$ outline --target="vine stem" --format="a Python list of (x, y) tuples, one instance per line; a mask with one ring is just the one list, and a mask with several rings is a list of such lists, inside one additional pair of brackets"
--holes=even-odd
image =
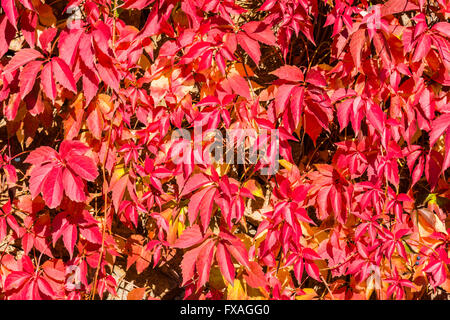
[(113, 48), (115, 48), (116, 30), (116, 24), (117, 8), (118, 8), (117, 4), (117, 0), (114, 0), (113, 17), (113, 27), (112, 40), (112, 44)]
[[(102, 223), (102, 236), (101, 249), (97, 266), (95, 273), (94, 278), (93, 286), (91, 296), (92, 301), (95, 297), (98, 278), (98, 274), (101, 267), (101, 263), (104, 251), (105, 238), (106, 230), (106, 221), (108, 210), (108, 201), (107, 190), (103, 190), (104, 196), (104, 215)], [(114, 118), (115, 118), (116, 109), (115, 109), (112, 117), (111, 124), (108, 134), (108, 138), (105, 155), (103, 160), (102, 167), (103, 184), (102, 188), (105, 189), (106, 176), (106, 172), (105, 168), (108, 155), (110, 147), (111, 139), (111, 134), (113, 127)], [(112, 47), (115, 48), (116, 19), (117, 13), (117, 0), (114, 0), (113, 17)]]
[(248, 73), (245, 61), (242, 55), (240, 53), (240, 59), (243, 66), (244, 71), (246, 75), (246, 79), (249, 85), (251, 93), (253, 103), (256, 99), (255, 95), (256, 97), (253, 86), (249, 77), (249, 73)]
[[(108, 209), (108, 203), (107, 190), (104, 190), (104, 215), (102, 223), (102, 238), (101, 249), (97, 266), (94, 278), (93, 290), (91, 295), (91, 299), (94, 299), (96, 291), (96, 288), (99, 270), (101, 266), (101, 262), (104, 251), (104, 247), (106, 230), (106, 220)], [(110, 147), (111, 137), (111, 133), (113, 128), (113, 124), (112, 122), (109, 130), (107, 143), (106, 150), (102, 165), (103, 184), (102, 188), (105, 189), (106, 176), (106, 172), (105, 168), (108, 155)], [(114, 111), (112, 119), (114, 119), (116, 111)]]
[(328, 284), (323, 276), (321, 274), (321, 278), (330, 295), (333, 301), (334, 300), (335, 300), (334, 296), (331, 290), (330, 289)]

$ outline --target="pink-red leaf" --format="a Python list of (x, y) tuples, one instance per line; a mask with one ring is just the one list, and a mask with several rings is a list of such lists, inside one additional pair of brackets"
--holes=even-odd
[(301, 70), (298, 67), (289, 65), (284, 65), (274, 71), (270, 72), (275, 75), (279, 78), (284, 80), (296, 82), (299, 82), (304, 80), (303, 74)]
[(62, 170), (62, 167), (56, 166), (51, 169), (47, 174), (45, 180), (42, 185), (42, 190), (43, 198), (45, 202), (49, 208), (56, 208), (61, 203), (63, 196)]
[(77, 202), (82, 202), (86, 200), (86, 195), (84, 191), (84, 184), (80, 177), (74, 175), (70, 170), (66, 168), (63, 172), (62, 179), (65, 193), (69, 198), (70, 199)]
[(56, 84), (54, 78), (53, 79), (52, 63), (46, 63), (43, 68), (40, 76), (42, 88), (47, 97), (53, 101), (55, 100), (56, 96)]
[(69, 90), (70, 90), (75, 93), (77, 92), (76, 85), (72, 72), (65, 62), (61, 58), (55, 57), (53, 58), (52, 59), (52, 65), (54, 77), (62, 86)]
[(232, 284), (234, 281), (235, 274), (235, 270), (231, 259), (231, 255), (223, 244), (219, 242), (216, 249), (216, 258), (218, 263), (222, 274), (227, 281)]
[(15, 0), (1, 0), (1, 4), (6, 16), (12, 25), (17, 29), (17, 22), (19, 15), (15, 4)]
[(90, 181), (94, 181), (98, 175), (97, 167), (92, 159), (86, 156), (78, 155), (71, 155), (66, 158), (67, 164), (73, 171), (77, 175), (85, 180)]
[(202, 234), (199, 226), (197, 225), (193, 225), (193, 226), (188, 228), (184, 230), (181, 236), (176, 241), (173, 246), (173, 247), (178, 248), (187, 248), (196, 245), (202, 241), (203, 239), (203, 234)]
[(42, 69), (41, 68), (43, 61), (31, 61), (24, 67), (19, 76), (20, 94), (22, 98), (22, 99), (30, 92), (34, 85), (37, 77), (38, 72)]
[(39, 58), (43, 58), (42, 54), (38, 51), (34, 49), (30, 48), (25, 48), (18, 51), (9, 62), (7, 66), (5, 67), (4, 71), (7, 72), (11, 72), (24, 65), (30, 62)]

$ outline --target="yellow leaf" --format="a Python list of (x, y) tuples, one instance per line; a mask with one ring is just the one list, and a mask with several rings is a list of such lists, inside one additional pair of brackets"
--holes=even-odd
[(229, 172), (230, 165), (226, 163), (222, 163), (214, 162), (213, 164), (219, 176), (223, 176), (227, 174), (228, 170)]
[(264, 198), (264, 196), (261, 185), (255, 180), (253, 179), (249, 179), (251, 180), (246, 181), (243, 186), (249, 190), (254, 196), (265, 199)]
[(314, 289), (310, 288), (305, 288), (301, 289), (306, 293), (304, 295), (296, 296), (296, 300), (312, 300), (317, 298), (317, 294)]
[(245, 300), (247, 297), (246, 293), (240, 280), (236, 279), (235, 278), (233, 285), (229, 284), (228, 283), (227, 292), (227, 300)]
[(176, 239), (177, 239), (178, 227), (179, 224), (178, 219), (173, 220), (171, 219), (170, 218), (169, 225), (169, 230), (167, 234), (167, 241), (170, 245), (171, 244), (175, 243)]
[(125, 173), (125, 169), (124, 164), (118, 164), (120, 165), (116, 165), (114, 171), (113, 175), (118, 178), (122, 177)]
[(279, 162), (283, 167), (290, 171), (292, 169), (293, 165), (294, 164), (292, 164), (286, 160), (284, 159), (280, 159)]
[(180, 212), (178, 218), (179, 222), (178, 223), (177, 233), (178, 231), (178, 237), (180, 237), (183, 232), (184, 231), (186, 227), (184, 223), (185, 219), (185, 215), (186, 207), (182, 207), (180, 210)]

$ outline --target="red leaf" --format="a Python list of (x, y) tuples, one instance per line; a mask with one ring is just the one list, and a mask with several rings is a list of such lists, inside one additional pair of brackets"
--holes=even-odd
[(84, 190), (84, 184), (82, 180), (78, 177), (73, 175), (71, 171), (68, 168), (64, 169), (62, 178), (63, 182), (64, 189), (66, 194), (69, 198), (70, 199), (77, 202), (82, 202), (86, 200), (86, 196)]
[(211, 182), (210, 178), (206, 175), (202, 173), (198, 173), (198, 174), (193, 175), (185, 184), (180, 193), (180, 197), (186, 195)]
[(208, 42), (197, 42), (190, 48), (188, 52), (184, 55), (180, 61), (180, 63), (185, 64), (190, 63), (195, 59), (199, 57), (207, 50), (211, 48), (212, 44)]
[(450, 24), (447, 22), (439, 22), (435, 24), (434, 24), (432, 28), (432, 30), (436, 30), (436, 31), (440, 32), (447, 37), (450, 38)]
[(245, 32), (248, 36), (265, 44), (271, 46), (275, 46), (276, 44), (276, 38), (269, 25), (261, 21), (252, 21), (245, 24), (241, 27)]
[(275, 75), (279, 78), (284, 80), (296, 82), (304, 81), (304, 77), (302, 71), (297, 67), (295, 66), (285, 65), (281, 67), (272, 72), (271, 73)]
[(257, 65), (259, 65), (260, 58), (261, 56), (260, 47), (258, 41), (252, 39), (243, 33), (242, 32), (237, 34), (237, 40), (241, 47), (245, 50), (255, 63)]
[(98, 63), (97, 65), (97, 69), (101, 79), (107, 85), (116, 91), (120, 90), (119, 89), (119, 75), (115, 67), (111, 64), (107, 64), (103, 65), (102, 63)]
[(61, 58), (55, 57), (52, 60), (53, 73), (55, 78), (62, 86), (75, 93), (77, 92), (76, 84), (72, 72), (65, 62)]
[(209, 240), (202, 248), (198, 255), (196, 263), (196, 268), (199, 275), (199, 279), (198, 282), (197, 287), (201, 287), (209, 280), (209, 276), (212, 263), (212, 258), (213, 260), (215, 246), (213, 241)]
[(204, 238), (202, 234), (198, 225), (192, 225), (194, 226), (188, 228), (184, 230), (181, 236), (176, 241), (173, 246), (173, 247), (178, 248), (187, 248), (195, 245), (201, 242)]
[(45, 51), (47, 51), (47, 52), (51, 50), (51, 43), (56, 35), (58, 30), (55, 28), (47, 28), (49, 29), (44, 29), (39, 38), (40, 47)]
[(53, 167), (47, 174), (45, 180), (42, 185), (42, 190), (43, 198), (48, 207), (52, 209), (58, 207), (63, 197), (62, 169), (62, 167)]
[(83, 228), (83, 227), (79, 229), (80, 233), (89, 241), (93, 243), (101, 244), (102, 242), (102, 235), (98, 227), (99, 226), (94, 225), (94, 226), (86, 228)]
[(123, 197), (128, 181), (128, 175), (123, 175), (112, 187), (112, 199), (114, 207), (118, 213), (119, 210), (120, 204), (120, 202)]
[(72, 29), (68, 30), (63, 30), (60, 35), (58, 43), (59, 53), (59, 57), (66, 62), (66, 64), (70, 66), (74, 65), (76, 56), (77, 50), (79, 46), (81, 36), (83, 33), (83, 29)]
[(192, 196), (188, 205), (188, 215), (189, 221), (193, 224), (197, 217), (200, 211), (200, 216), (203, 229), (207, 229), (212, 212), (214, 196), (217, 190), (215, 187), (208, 187), (199, 191)]
[(6, 72), (11, 72), (24, 65), (31, 61), (35, 60), (39, 58), (43, 58), (42, 54), (39, 52), (33, 49), (29, 48), (26, 48), (19, 50), (12, 58), (7, 65), (4, 70)]
[(26, 233), (22, 238), (22, 246), (25, 254), (29, 254), (30, 251), (33, 247), (33, 242), (34, 244), (33, 237), (30, 233)]
[(362, 49), (366, 39), (365, 34), (365, 29), (360, 29), (354, 33), (353, 34), (350, 41), (350, 52), (357, 70), (359, 70), (361, 66), (361, 59)]
[(23, 286), (30, 278), (30, 274), (26, 272), (20, 271), (14, 271), (16, 272), (12, 272), (6, 277), (4, 285), (4, 290), (9, 291), (16, 290)]
[(371, 125), (381, 133), (382, 133), (385, 126), (385, 115), (380, 106), (376, 104), (372, 104), (367, 107), (367, 109), (366, 116)]
[(29, 155), (25, 160), (24, 163), (29, 163), (35, 165), (41, 165), (45, 162), (50, 161), (57, 158), (58, 156), (57, 152), (53, 149), (49, 147), (45, 146), (42, 146), (32, 151)]
[(306, 272), (307, 272), (309, 276), (320, 282), (321, 282), (319, 269), (315, 263), (310, 261), (306, 260), (304, 264)]
[(212, 211), (213, 210), (214, 198), (217, 192), (217, 188), (211, 187), (205, 194), (201, 201), (199, 208), (200, 217), (202, 225), (205, 231), (208, 227), (210, 222)]
[(86, 125), (87, 123), (88, 128), (92, 134), (96, 139), (100, 140), (102, 135), (103, 129), (103, 119), (101, 111), (97, 108), (93, 108), (93, 109), (89, 114), (86, 120)]
[(18, 12), (14, 0), (1, 0), (1, 4), (6, 16), (12, 25), (17, 29)]
[(232, 74), (232, 75), (228, 77), (229, 81), (229, 83), (234, 92), (239, 95), (249, 100), (251, 99), (250, 90), (249, 86), (247, 82), (243, 77), (238, 74)]
[(302, 255), (307, 259), (312, 260), (321, 259), (320, 255), (319, 255), (313, 250), (309, 248), (304, 248), (302, 251)]
[(0, 218), (0, 241), (3, 241), (7, 234), (7, 224), (5, 219), (4, 218)]
[(31, 174), (31, 176), (29, 182), (29, 187), (32, 198), (33, 199), (35, 199), (38, 194), (42, 191), (42, 187), (48, 174), (53, 168), (54, 167), (52, 163), (47, 164), (42, 166), (38, 166), (32, 169)]
[(96, 74), (90, 69), (84, 66), (82, 66), (83, 77), (82, 80), (84, 93), (86, 100), (86, 104), (90, 103), (97, 93), (99, 84), (99, 80)]
[(424, 171), (424, 159), (421, 155), (419, 158), (419, 161), (417, 165), (413, 170), (412, 175), (411, 173), (412, 179), (412, 185), (413, 185), (419, 181)]
[(450, 113), (446, 113), (433, 120), (430, 133), (430, 146), (433, 146), (439, 138), (441, 136), (445, 133), (444, 132), (450, 128)]
[(199, 254), (205, 244), (203, 244), (200, 246), (185, 252), (183, 256), (183, 259), (181, 263), (181, 267), (183, 280), (182, 284), (183, 286), (187, 283), (193, 279), (195, 270), (195, 265)]
[(447, 132), (445, 140), (445, 154), (443, 163), (441, 171), (443, 173), (446, 169), (450, 167), (450, 131), (447, 131)]
[(443, 158), (441, 154), (434, 150), (431, 150), (429, 154), (428, 154), (426, 158), (425, 173), (426, 178), (432, 189), (437, 185), (438, 179), (441, 172), (442, 165), (443, 161)]
[(304, 262), (301, 258), (297, 260), (294, 266), (294, 272), (295, 276), (297, 279), (297, 281), (301, 282), (302, 280), (303, 273), (304, 267)]
[(19, 76), (20, 95), (22, 99), (30, 92), (34, 85), (37, 77), (38, 72), (42, 69), (41, 68), (43, 61), (31, 61), (24, 67)]
[(249, 267), (248, 262), (249, 264), (248, 257), (248, 253), (243, 243), (237, 238), (230, 244), (226, 243), (225, 245), (228, 250), (237, 261), (242, 265), (246, 267)]
[(16, 31), (5, 15), (0, 16), (0, 57), (4, 57), (2, 56), (8, 51), (10, 43), (13, 39), (16, 33)]
[(305, 81), (316, 86), (321, 87), (325, 87), (327, 84), (326, 80), (323, 74), (317, 69), (310, 69), (307, 74), (306, 77)]
[(92, 159), (86, 156), (76, 155), (71, 155), (66, 158), (67, 164), (70, 169), (72, 169), (74, 173), (85, 180), (90, 181), (94, 181), (98, 175), (97, 167)]
[(55, 293), (48, 282), (43, 278), (42, 277), (38, 277), (37, 280), (37, 284), (40, 292), (50, 298), (55, 296)]
[(421, 60), (427, 55), (431, 48), (431, 36), (427, 34), (423, 34), (423, 35), (418, 41), (412, 59), (413, 63)]
[(381, 6), (381, 16), (391, 15), (396, 13), (410, 11), (419, 9), (419, 7), (413, 3), (408, 0), (389, 0)]
[(216, 257), (218, 263), (222, 274), (228, 282), (232, 284), (234, 281), (235, 274), (235, 270), (232, 262), (230, 253), (226, 250), (226, 248), (223, 244), (219, 242), (217, 246)]
[(76, 243), (78, 233), (77, 229), (75, 225), (69, 224), (64, 231), (62, 235), (63, 235), (63, 240), (64, 244), (72, 258), (73, 254), (74, 247)]
[(279, 115), (283, 113), (286, 108), (288, 103), (291, 96), (291, 93), (296, 86), (297, 85), (283, 84), (278, 89), (275, 98), (275, 108), (277, 115)]
[(24, 37), (26, 41), (29, 45), (31, 48), (35, 47), (36, 39), (36, 29), (38, 21), (38, 15), (36, 12), (32, 11), (28, 11), (21, 14), (20, 23), (22, 28), (21, 30)]
[[(130, 9), (136, 9), (141, 10), (143, 9), (153, 2), (153, 0), (125, 0), (123, 6), (120, 7)], [(138, 288), (134, 290), (142, 289), (143, 288)], [(138, 299), (136, 300), (140, 300), (142, 299)], [(137, 299), (132, 299), (135, 300)]]
[(64, 140), (61, 144), (59, 148), (59, 152), (62, 158), (68, 160), (71, 155), (79, 155), (81, 156), (87, 153), (87, 152), (91, 149), (82, 142), (77, 140)]
[(54, 78), (53, 79), (52, 62), (45, 64), (40, 75), (42, 88), (47, 97), (53, 101), (55, 100), (56, 96), (56, 84)]

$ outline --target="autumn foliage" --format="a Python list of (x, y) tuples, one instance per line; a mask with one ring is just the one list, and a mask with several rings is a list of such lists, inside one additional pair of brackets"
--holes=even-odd
[[(448, 0), (360, 0), (206, 0), (1, 0), (0, 29), (0, 299), (117, 299), (121, 281), (133, 273), (143, 275), (149, 270), (162, 270), (176, 285), (171, 294), (157, 295), (150, 284), (136, 285), (127, 298), (241, 299), (445, 299), (450, 291), (449, 255), (450, 199), (450, 4)], [(260, 138), (240, 137), (242, 149), (224, 146), (224, 150), (244, 161), (218, 161), (211, 151), (215, 141), (213, 133), (254, 132)], [(268, 144), (267, 156), (252, 156), (252, 150), (263, 150)], [(174, 137), (182, 129), (189, 137)], [(262, 132), (277, 132), (263, 137)]]

